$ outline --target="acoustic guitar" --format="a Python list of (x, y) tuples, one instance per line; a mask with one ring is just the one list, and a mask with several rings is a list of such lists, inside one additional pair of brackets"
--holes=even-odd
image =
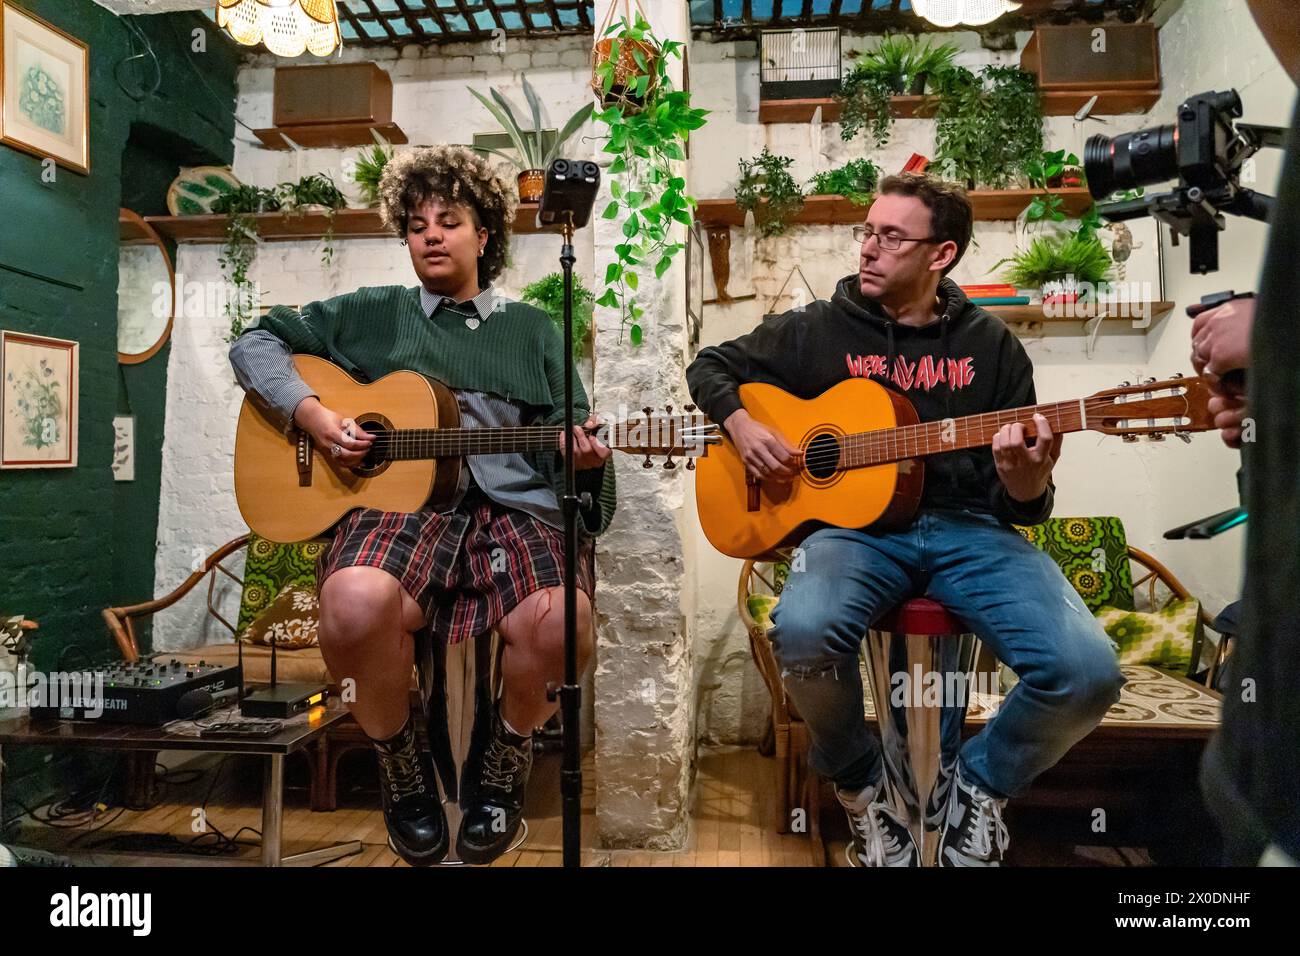
[[(238, 420), (235, 450), (235, 489), (239, 510), (251, 530), (272, 541), (286, 543), (312, 539), (333, 525), (351, 509), (364, 507), (411, 513), (426, 505), (449, 507), (459, 484), (465, 456), (560, 450), (564, 445), (563, 425), (534, 425), (505, 428), (462, 428), (456, 396), (445, 385), (413, 372), (394, 372), (371, 384), (361, 384), (332, 363), (309, 355), (294, 355), (296, 369), (324, 405), (348, 414), (375, 439), (365, 460), (357, 467), (342, 466), (300, 428), (286, 435), (246, 396)], [(668, 415), (654, 417), (646, 407), (643, 416), (587, 430), (605, 444), (619, 451), (646, 457), (642, 467), (652, 467), (651, 456), (666, 456), (663, 468), (676, 468), (673, 457), (685, 457), (687, 470), (721, 439), (716, 427), (687, 405), (685, 414), (673, 415), (669, 404)]]
[(696, 475), (697, 506), (702, 529), (710, 543), (722, 553), (739, 558), (772, 558), (776, 549), (794, 545), (821, 525), (880, 530), (907, 526), (921, 501), (925, 456), (990, 444), (1001, 427), (1020, 421), (1029, 435), (1036, 435), (1033, 414), (1044, 414), (1054, 434), (1091, 430), (1133, 441), (1144, 435), (1158, 441), (1170, 433), (1189, 441), (1186, 433), (1214, 428), (1207, 406), (1210, 390), (1200, 378), (1174, 378), (1105, 390), (1086, 398), (922, 423), (911, 404), (901, 395), (867, 378), (849, 378), (810, 400), (801, 400), (772, 385), (753, 383), (740, 386), (740, 397), (747, 411), (802, 452), (797, 476), (790, 482), (751, 481), (734, 444), (728, 439), (701, 462)]

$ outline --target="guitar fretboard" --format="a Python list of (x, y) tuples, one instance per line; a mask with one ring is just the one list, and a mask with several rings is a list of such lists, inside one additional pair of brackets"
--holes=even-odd
[(1035, 413), (1043, 414), (1055, 435), (1086, 429), (1086, 399), (1061, 402), (1003, 410), (958, 418), (851, 434), (842, 438), (841, 467), (852, 468), (865, 467), (989, 444), (1003, 426), (1018, 422), (1026, 426), (1028, 435), (1036, 434), (1032, 420)]
[(559, 450), (563, 443), (563, 424), (550, 426), (529, 426), (490, 428), (405, 429), (376, 432), (372, 453), (378, 457), (391, 460), (415, 460), (472, 455), (487, 455)]

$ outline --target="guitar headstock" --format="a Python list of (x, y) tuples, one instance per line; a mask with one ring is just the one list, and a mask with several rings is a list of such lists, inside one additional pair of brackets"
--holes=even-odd
[(1088, 429), (1112, 435), (1120, 435), (1127, 441), (1136, 441), (1143, 435), (1152, 440), (1163, 440), (1166, 435), (1172, 434), (1188, 442), (1187, 433), (1212, 430), (1215, 426), (1207, 404), (1212, 392), (1202, 378), (1177, 376), (1159, 381), (1151, 378), (1134, 385), (1124, 382), (1119, 387), (1098, 392), (1084, 400)]
[(654, 415), (652, 406), (642, 407), (643, 416), (626, 418), (604, 426), (598, 436), (609, 447), (645, 458), (642, 467), (647, 468), (653, 467), (651, 457), (665, 457), (663, 468), (671, 470), (677, 467), (674, 458), (687, 458), (686, 470), (694, 470), (694, 458), (706, 455), (708, 445), (723, 443), (716, 424), (711, 422), (691, 404), (685, 405), (683, 413), (673, 414), (673, 405), (667, 404), (664, 415)]

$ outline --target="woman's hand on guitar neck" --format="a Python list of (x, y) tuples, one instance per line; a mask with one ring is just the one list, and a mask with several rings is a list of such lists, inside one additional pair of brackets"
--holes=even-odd
[[(359, 465), (365, 458), (374, 440), (370, 434), (356, 425), (352, 419), (344, 417), (326, 407), (315, 396), (309, 396), (301, 401), (295, 409), (293, 418), (296, 424), (311, 435), (317, 446), (328, 459), (343, 466), (352, 467)], [(336, 445), (339, 450), (337, 455), (332, 452)]]
[(750, 477), (760, 480), (788, 482), (797, 477), (801, 464), (802, 452), (787, 441), (784, 437), (751, 417), (742, 407), (726, 418), (723, 427), (735, 445)]

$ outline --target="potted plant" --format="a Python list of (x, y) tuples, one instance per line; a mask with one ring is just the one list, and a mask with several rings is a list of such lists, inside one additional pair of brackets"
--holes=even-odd
[[(563, 275), (559, 272), (553, 272), (526, 286), (521, 293), (522, 301), (535, 305), (547, 313), (559, 329), (563, 332), (563, 320), (564, 296)], [(594, 310), (595, 296), (582, 282), (579, 276), (575, 275), (573, 281), (573, 343), (575, 358), (581, 355), (589, 338)]]
[(1112, 272), (1112, 259), (1094, 232), (1082, 229), (1070, 234), (1041, 236), (1033, 239), (1027, 248), (995, 264), (994, 268), (1007, 264), (1000, 277), (1019, 288), (1041, 288), (1045, 302), (1068, 299), (1077, 287), (1095, 288), (1109, 278)]
[(977, 74), (955, 65), (934, 78), (937, 89), (935, 166), (947, 177), (962, 182), (968, 190), (979, 187), (996, 189), (1007, 188), (1028, 162), (1040, 158), (1042, 150), (1042, 109), (1034, 76), (1015, 67), (987, 66)]
[[(689, 92), (676, 90), (666, 70), (670, 58), (681, 56), (682, 43), (657, 39), (639, 12), (633, 25), (623, 18), (611, 28), (614, 37), (631, 38), (650, 46), (656, 55), (645, 60), (653, 75), (651, 79), (636, 81), (642, 108), (629, 111), (624, 103), (612, 103), (592, 116), (606, 127), (608, 136), (600, 151), (612, 157), (607, 170), (611, 200), (601, 214), (604, 219), (619, 220), (625, 241), (614, 246), (615, 260), (607, 265), (603, 290), (595, 304), (622, 310), (620, 332), (628, 329), (633, 345), (641, 344), (643, 308), (635, 301), (641, 268), (653, 268), (656, 278), (661, 277), (686, 244), (673, 241), (672, 223), (691, 225), (695, 199), (685, 193), (686, 180), (675, 171), (672, 163), (686, 160), (683, 147), (690, 132), (704, 125), (708, 111), (691, 107)], [(605, 76), (613, 90), (612, 71)]]
[(745, 212), (753, 211), (762, 236), (773, 237), (785, 232), (791, 219), (804, 207), (803, 193), (787, 169), (795, 162), (791, 157), (773, 155), (765, 146), (760, 155), (752, 160), (739, 160), (740, 179), (735, 190), (737, 206)]
[(926, 87), (931, 78), (935, 78), (952, 68), (954, 58), (959, 49), (954, 44), (944, 43), (936, 46), (931, 38), (926, 38), (923, 43), (918, 39), (912, 40), (912, 47), (906, 65), (908, 79), (908, 92), (914, 95), (923, 95), (926, 91)]
[(618, 2), (611, 3), (600, 39), (594, 44), (592, 56), (592, 88), (604, 109), (616, 108), (627, 114), (637, 113), (644, 109), (660, 81), (666, 74), (662, 68), (665, 56), (670, 54), (652, 33), (648, 22), (637, 4), (637, 12), (633, 18), (628, 1), (624, 0), (624, 15), (612, 21)]
[(816, 195), (842, 195), (858, 205), (866, 205), (870, 203), (879, 178), (879, 170), (871, 160), (864, 158), (851, 161), (840, 167), (814, 175), (809, 181), (809, 193)]
[(491, 100), (472, 88), (468, 89), (492, 114), (509, 137), (518, 157), (489, 147), (471, 146), (474, 150), (503, 157), (519, 169), (518, 182), (519, 197), (522, 202), (536, 202), (540, 200), (545, 182), (545, 172), (567, 141), (593, 112), (590, 103), (580, 107), (563, 126), (548, 149), (544, 143), (540, 101), (525, 76), (522, 86), (531, 111), (532, 127), (526, 130), (521, 126), (513, 106), (497, 89), (489, 88)]
[(232, 341), (240, 335), (251, 317), (254, 305), (253, 284), (247, 274), (256, 254), (258, 239), (256, 213), (279, 211), (280, 201), (276, 190), (248, 185), (240, 185), (212, 202), (212, 213), (228, 215), (226, 236), (219, 258), (219, 262), (233, 290), (233, 297), (225, 303), (225, 312), (231, 323), (226, 341)]
[(327, 217), (327, 228), (323, 238), (322, 263), (328, 267), (332, 261), (335, 218), (337, 210), (347, 207), (347, 198), (337, 187), (330, 176), (322, 173), (315, 173), (303, 177), (295, 183), (285, 182), (275, 188), (282, 212), (287, 216), (313, 212), (324, 212)]
[(388, 162), (393, 158), (394, 150), (376, 144), (362, 151), (352, 162), (350, 178), (359, 188), (361, 199), (368, 207), (377, 206), (379, 201), (378, 190), (380, 180)]

